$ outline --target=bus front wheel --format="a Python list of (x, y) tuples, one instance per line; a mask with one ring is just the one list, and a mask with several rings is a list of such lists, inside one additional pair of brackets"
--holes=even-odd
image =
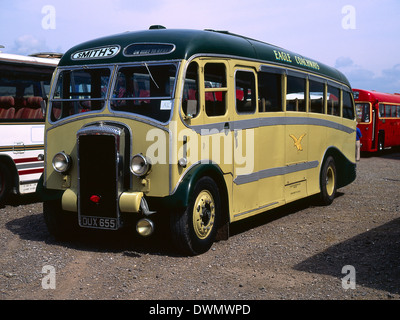
[(320, 180), (320, 189), (321, 187), (320, 199), (323, 205), (330, 205), (333, 201), (335, 197), (336, 193), (337, 186), (336, 169), (335, 162), (333, 157), (329, 156), (324, 163), (321, 171)]
[(175, 244), (184, 254), (195, 255), (203, 253), (209, 250), (215, 240), (221, 211), (221, 201), (216, 183), (210, 177), (203, 177), (196, 183), (188, 205), (183, 211), (171, 215), (171, 227), (172, 237)]

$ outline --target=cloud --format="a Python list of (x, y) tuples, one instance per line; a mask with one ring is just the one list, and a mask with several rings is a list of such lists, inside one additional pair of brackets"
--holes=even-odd
[(366, 68), (357, 64), (349, 57), (341, 57), (336, 60), (335, 67), (345, 74), (351, 84), (353, 88), (369, 90), (376, 90), (376, 91), (392, 93), (396, 92), (400, 92), (400, 64), (396, 64), (391, 68), (387, 69), (383, 69), (380, 75)]
[(348, 67), (353, 65), (354, 63), (352, 59), (348, 57), (340, 57), (336, 60), (335, 67), (336, 68), (343, 68)]
[(39, 39), (32, 35), (28, 34), (20, 36), (14, 42), (13, 49), (12, 47), (11, 51), (17, 54), (26, 55), (39, 52), (47, 51), (48, 49), (47, 44), (46, 46), (46, 41), (44, 40)]
[(396, 64), (392, 69), (386, 69), (382, 71), (383, 75), (386, 77), (395, 81), (400, 81), (400, 64)]

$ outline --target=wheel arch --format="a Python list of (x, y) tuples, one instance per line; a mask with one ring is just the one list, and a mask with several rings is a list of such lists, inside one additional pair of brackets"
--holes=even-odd
[[(7, 155), (0, 155), (0, 163), (5, 165), (9, 171), (11, 176), (11, 187), (12, 189), (16, 188), (19, 184), (19, 178), (16, 166), (12, 158)], [(19, 187), (17, 190), (19, 191)]]
[(230, 221), (229, 214), (229, 200), (227, 187), (224, 179), (222, 170), (214, 163), (202, 164), (204, 163), (198, 163), (188, 170), (183, 177), (171, 196), (169, 198), (175, 206), (185, 207), (188, 206), (190, 200), (197, 181), (206, 176), (210, 177), (216, 184), (218, 188), (221, 200), (221, 215), (220, 224), (218, 227), (217, 240), (227, 239), (229, 236), (229, 225)]
[(320, 175), (325, 162), (329, 156), (332, 156), (335, 162), (336, 169), (337, 175), (337, 188), (343, 187), (349, 184), (355, 180), (356, 176), (356, 164), (350, 161), (338, 148), (334, 147), (329, 147), (326, 151), (323, 158), (320, 168)]

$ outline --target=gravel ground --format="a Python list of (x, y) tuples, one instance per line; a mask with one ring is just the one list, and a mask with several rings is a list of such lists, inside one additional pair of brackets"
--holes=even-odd
[[(17, 197), (0, 209), (0, 300), (97, 300), (101, 299), (114, 300), (226, 300), (341, 300), (400, 300), (400, 179), (400, 152), (388, 151), (381, 156), (363, 157), (357, 166), (358, 176), (354, 183), (339, 190), (339, 194), (331, 206), (325, 207), (318, 206), (313, 199), (302, 200), (242, 222), (232, 224), (230, 240), (216, 242), (208, 253), (193, 257), (178, 256), (169, 245), (168, 236), (162, 233), (145, 241), (129, 233), (109, 233), (92, 231), (77, 235), (67, 242), (57, 242), (48, 233), (42, 216), (42, 205), (31, 196)], [(353, 274), (355, 289), (343, 287), (344, 279)], [(354, 273), (341, 269), (345, 266), (352, 266)]]

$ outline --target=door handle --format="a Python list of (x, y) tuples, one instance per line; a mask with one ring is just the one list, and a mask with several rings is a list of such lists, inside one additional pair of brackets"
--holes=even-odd
[(226, 122), (224, 125), (224, 132), (226, 136), (229, 134), (230, 128), (229, 122)]

